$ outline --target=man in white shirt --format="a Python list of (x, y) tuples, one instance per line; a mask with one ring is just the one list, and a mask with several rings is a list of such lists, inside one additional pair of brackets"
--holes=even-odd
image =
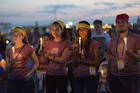
[(107, 46), (110, 40), (110, 36), (106, 33), (103, 32), (102, 23), (102, 21), (100, 20), (95, 20), (93, 23), (93, 24), (95, 28), (95, 32), (92, 33), (92, 39), (95, 39), (99, 42), (100, 46), (100, 50), (101, 58), (105, 57), (104, 56), (103, 53), (104, 55), (104, 50), (107, 49)]

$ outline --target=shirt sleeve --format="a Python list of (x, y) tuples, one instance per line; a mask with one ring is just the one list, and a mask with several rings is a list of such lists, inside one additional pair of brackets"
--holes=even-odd
[(28, 47), (28, 50), (30, 57), (34, 51), (34, 50), (30, 45), (26, 46)]

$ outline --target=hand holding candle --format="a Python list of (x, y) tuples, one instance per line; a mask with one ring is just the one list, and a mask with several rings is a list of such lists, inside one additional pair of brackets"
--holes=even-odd
[(13, 58), (14, 60), (15, 49), (16, 48), (12, 47)]
[(101, 70), (101, 74), (103, 77), (104, 74), (104, 70), (102, 68)]
[(15, 61), (15, 56), (14, 58), (15, 51), (15, 47), (12, 47), (13, 58), (12, 62), (14, 65)]
[(41, 36), (40, 41), (40, 50), (42, 50), (42, 48), (43, 40)]
[(127, 37), (124, 37), (125, 49), (126, 52), (127, 50)]
[(79, 54), (81, 54), (81, 37), (79, 37)]

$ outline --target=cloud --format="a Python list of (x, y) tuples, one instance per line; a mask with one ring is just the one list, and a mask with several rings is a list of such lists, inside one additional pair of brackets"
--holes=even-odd
[(140, 5), (140, 2), (138, 2), (126, 3), (121, 6), (116, 3), (110, 2), (96, 2), (92, 4), (97, 5), (103, 5), (109, 7), (109, 11), (112, 10), (125, 9), (134, 7), (138, 5)]
[(10, 14), (0, 14), (0, 17), (14, 17), (21, 16), (23, 15), (17, 14), (12, 14), (8, 13)]
[(102, 9), (95, 9), (92, 11), (91, 11), (89, 15), (95, 15), (107, 13), (108, 9), (106, 8)]
[(127, 3), (123, 6), (120, 8), (126, 8), (124, 9), (134, 7), (138, 5), (140, 5), (140, 3), (139, 3), (133, 2), (135, 3)]
[(52, 14), (56, 12), (56, 11), (60, 13), (61, 14), (68, 14), (62, 10), (68, 9), (72, 9), (81, 8), (77, 6), (72, 4), (64, 4), (62, 5), (54, 5), (44, 6), (42, 10), (36, 12), (43, 13), (48, 13)]
[(94, 5), (101, 5), (110, 6), (117, 5), (115, 3), (111, 2), (95, 2)]

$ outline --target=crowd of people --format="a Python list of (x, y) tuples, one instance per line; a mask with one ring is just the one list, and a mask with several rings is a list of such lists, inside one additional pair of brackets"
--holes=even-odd
[[(52, 23), (50, 27), (50, 33), (43, 33), (42, 35), (38, 32), (38, 28), (35, 28), (34, 31), (35, 35), (32, 35), (31, 30), (29, 27), (25, 29), (21, 27), (16, 27), (12, 29), (12, 38), (10, 46), (6, 45), (5, 35), (1, 38), (4, 40), (0, 43), (0, 48), (1, 58), (5, 59), (6, 63), (5, 67), (0, 66), (0, 93), (140, 93), (140, 42), (140, 36), (130, 31), (129, 26), (129, 16), (126, 14), (118, 14), (116, 17), (116, 27), (112, 27), (110, 30), (110, 33), (104, 33), (102, 26), (102, 21), (97, 19), (93, 22), (94, 28), (94, 32), (91, 28), (89, 23), (85, 20), (78, 22), (77, 29), (76, 31), (72, 29), (66, 27), (63, 21), (57, 20)], [(32, 62), (33, 64), (29, 63)], [(8, 46), (8, 48), (5, 47)]]

